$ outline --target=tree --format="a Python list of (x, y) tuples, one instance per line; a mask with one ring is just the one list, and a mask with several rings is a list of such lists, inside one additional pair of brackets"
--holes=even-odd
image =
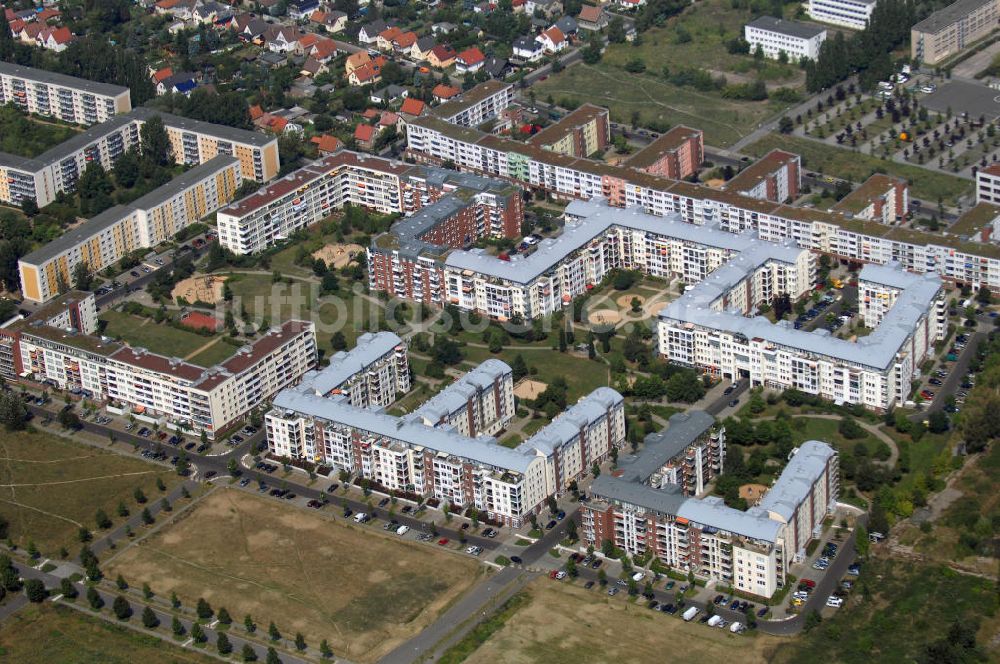
[(170, 601), (172, 608), (177, 609), (181, 608), (181, 602), (176, 593), (172, 591), (171, 594)]
[(567, 519), (565, 531), (567, 536), (571, 540), (575, 541), (577, 538), (577, 527), (576, 522), (573, 518)]
[(804, 629), (807, 633), (822, 623), (822, 618), (818, 611), (812, 610), (806, 614), (804, 626)]
[(159, 115), (154, 115), (144, 122), (140, 130), (140, 142), (142, 159), (147, 163), (157, 166), (165, 166), (171, 162), (171, 143), (162, 119)]
[(331, 341), (331, 346), (334, 351), (346, 350), (347, 346), (347, 342), (345, 336), (342, 331), (338, 331), (333, 334)]
[(214, 612), (209, 603), (202, 597), (197, 600), (196, 613), (200, 620), (210, 620), (214, 614)]
[(300, 651), (304, 651), (308, 648), (304, 636), (300, 633), (296, 633), (295, 640), (295, 645), (296, 649)]
[(125, 590), (128, 588), (128, 584), (125, 580), (123, 576), (119, 574), (116, 579), (116, 585), (119, 590)]
[(124, 596), (118, 595), (114, 600), (112, 608), (113, 612), (118, 619), (122, 621), (128, 620), (128, 619), (132, 614), (132, 610), (130, 604)]
[(0, 421), (8, 431), (15, 431), (24, 429), (27, 421), (27, 410), (21, 397), (12, 391), (0, 392)]
[(845, 417), (841, 419), (838, 425), (838, 432), (848, 440), (854, 440), (863, 438), (866, 435), (864, 430), (853, 418)]
[(326, 639), (323, 639), (320, 644), (319, 648), (321, 655), (324, 659), (329, 659), (333, 657), (333, 652), (328, 643)]
[(220, 624), (228, 626), (232, 624), (232, 619), (230, 615), (225, 607), (220, 607), (217, 613), (216, 617)]
[(27, 579), (24, 584), (24, 588), (27, 599), (31, 602), (36, 603), (41, 603), (47, 598), (48, 592), (45, 587), (44, 582), (38, 579)]
[(147, 498), (141, 488), (137, 487), (133, 492), (133, 496), (135, 500), (138, 504), (143, 504), (147, 502)]
[(77, 290), (88, 291), (92, 289), (93, 278), (88, 265), (86, 261), (80, 261), (73, 267), (72, 276), (73, 287)]
[(253, 648), (249, 643), (244, 643), (242, 650), (241, 655), (243, 662), (253, 662), (258, 659), (256, 653)]
[(143, 626), (148, 629), (154, 629), (159, 626), (160, 622), (152, 608), (148, 606), (146, 606), (143, 611), (141, 617)]
[(60, 593), (67, 599), (73, 599), (78, 596), (78, 592), (72, 581), (68, 578), (63, 577), (60, 583)]
[(245, 630), (249, 633), (254, 633), (256, 630), (256, 625), (252, 619), (251, 615), (247, 614), (244, 619), (244, 626)]
[(110, 519), (107, 515), (102, 509), (98, 509), (95, 515), (95, 519), (96, 527), (102, 530), (110, 528), (113, 525)]
[(598, 63), (601, 59), (602, 55), (602, 40), (599, 34), (595, 31), (591, 35), (587, 45), (582, 51), (582, 58), (584, 63), (591, 65)]
[(155, 521), (148, 507), (147, 507), (142, 510), (141, 514), (141, 518), (144, 524), (148, 525), (152, 525)]
[(185, 634), (186, 630), (181, 621), (175, 616), (172, 619), (172, 631), (175, 636), (181, 636)]
[(281, 634), (273, 621), (269, 623), (268, 634), (271, 641), (277, 641), (281, 639)]
[(149, 600), (153, 598), (154, 594), (151, 588), (148, 583), (144, 582), (142, 588), (143, 595), (145, 599)]
[(190, 634), (195, 643), (203, 643), (208, 639), (202, 627), (199, 623), (195, 622), (192, 626)]
[(99, 592), (93, 586), (89, 586), (86, 595), (91, 608), (96, 611), (100, 610), (104, 605), (104, 601)]
[(928, 421), (928, 430), (933, 433), (943, 433), (949, 430), (950, 426), (950, 422), (947, 414), (942, 410), (936, 410), (930, 414)]
[(216, 643), (217, 649), (220, 655), (229, 655), (233, 649), (232, 645), (225, 633), (218, 633)]
[(781, 134), (791, 134), (794, 130), (794, 121), (790, 118), (784, 115), (779, 121), (778, 127)]
[(511, 365), (514, 383), (528, 375), (528, 368), (522, 355), (518, 354), (514, 359)]
[(80, 199), (80, 211), (84, 216), (92, 217), (109, 208), (114, 204), (111, 194), (114, 190), (114, 186), (109, 176), (99, 161), (91, 161), (85, 168), (77, 182), (77, 193)]

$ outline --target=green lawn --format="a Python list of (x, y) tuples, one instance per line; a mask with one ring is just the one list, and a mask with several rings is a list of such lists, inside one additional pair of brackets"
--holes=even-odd
[(633, 114), (638, 112), (640, 125), (661, 128), (683, 124), (704, 130), (706, 144), (721, 147), (730, 146), (753, 131), (759, 124), (788, 108), (789, 104), (768, 101), (756, 102), (726, 99), (716, 92), (703, 93), (691, 88), (672, 85), (660, 76), (660, 72), (652, 69), (642, 74), (634, 74), (603, 60), (596, 65), (576, 64), (532, 86), (541, 100), (551, 96), (557, 104), (564, 100), (575, 104), (589, 102), (610, 108), (612, 122), (631, 123)]
[(0, 151), (27, 157), (34, 157), (71, 138), (79, 132), (78, 128), (60, 124), (54, 120), (45, 120), (29, 117), (11, 106), (0, 107)]
[(172, 327), (166, 324), (158, 324), (150, 318), (134, 316), (113, 310), (107, 310), (100, 315), (100, 319), (108, 322), (103, 334), (113, 338), (120, 338), (133, 346), (141, 346), (154, 353), (184, 358), (193, 353), (206, 344), (212, 341), (212, 337), (205, 336)]
[[(532, 379), (548, 383), (560, 376), (566, 379), (568, 384), (568, 398), (571, 403), (599, 387), (608, 385), (608, 366), (602, 362), (591, 360), (568, 353), (554, 352), (550, 349), (540, 351), (524, 350), (520, 352), (529, 368), (537, 368), (537, 373), (528, 377)], [(500, 354), (490, 353), (486, 348), (464, 347), (465, 362), (462, 369), (468, 370), (489, 358), (497, 358), (511, 364), (518, 353), (516, 349), (505, 348)]]
[(771, 134), (745, 148), (744, 153), (759, 157), (776, 148), (787, 150), (800, 155), (805, 169), (860, 183), (876, 172), (884, 172), (907, 179), (911, 184), (911, 194), (917, 198), (934, 201), (941, 197), (948, 201), (972, 191), (972, 181), (906, 164), (900, 164), (800, 137)]
[(191, 357), (189, 361), (194, 364), (205, 367), (210, 367), (231, 358), (237, 349), (237, 346), (231, 344), (219, 337), (213, 345)]
[(796, 419), (805, 423), (800, 429), (793, 419), (792, 426), (793, 443), (798, 444), (810, 440), (817, 440), (831, 443), (842, 453), (849, 451), (853, 454), (854, 449), (859, 445), (864, 445), (869, 457), (873, 456), (876, 450), (885, 444), (866, 432), (863, 438), (852, 440), (847, 439), (838, 432), (838, 421), (803, 417)]

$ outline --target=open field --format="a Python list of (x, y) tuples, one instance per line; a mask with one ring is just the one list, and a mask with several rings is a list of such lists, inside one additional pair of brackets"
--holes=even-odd
[(237, 349), (237, 347), (225, 341), (221, 337), (214, 340), (208, 338), (204, 343), (211, 344), (187, 358), (189, 362), (204, 367), (209, 367), (222, 362), (232, 357)]
[(176, 592), (185, 604), (192, 605), (203, 596), (216, 608), (225, 606), (233, 616), (251, 615), (265, 628), (272, 620), (286, 636), (301, 632), (311, 644), (327, 638), (337, 654), (363, 663), (376, 660), (430, 623), (437, 614), (480, 576), (476, 562), (411, 542), (396, 541), (378, 534), (291, 508), (286, 504), (236, 491), (217, 491), (169, 527), (103, 565), (111, 577), (120, 573), (133, 584), (148, 582), (157, 593)]
[[(133, 316), (113, 309), (100, 313), (100, 319), (108, 322), (103, 334), (113, 338), (121, 338), (130, 345), (143, 347), (154, 353), (184, 358), (194, 354), (207, 344), (213, 341), (212, 337), (202, 335), (172, 327), (164, 323), (158, 324), (153, 319), (140, 316)], [(228, 350), (227, 358), (235, 352), (235, 347), (226, 344), (221, 347)]]
[(42, 605), (29, 605), (5, 620), (0, 628), (0, 660), (22, 664), (133, 664), (138, 663), (175, 664), (206, 664), (219, 661), (212, 657), (180, 648), (160, 639), (144, 635), (113, 625), (70, 608), (46, 603)]
[(947, 201), (972, 192), (973, 181), (910, 165), (897, 163), (800, 137), (772, 134), (748, 146), (743, 151), (756, 157), (762, 156), (773, 149), (778, 148), (793, 152), (802, 156), (804, 169), (860, 183), (876, 172), (883, 172), (905, 178), (911, 183), (911, 194), (917, 198), (936, 202), (939, 196)]
[[(839, 421), (803, 417), (792, 421), (792, 432), (793, 442), (797, 445), (808, 440), (818, 440), (830, 443), (841, 453), (849, 452), (853, 454), (856, 447), (860, 445), (864, 446), (869, 457), (877, 456), (875, 451), (887, 446), (866, 431), (864, 437), (857, 439), (850, 440), (841, 435), (838, 429)], [(800, 427), (795, 425), (797, 420), (805, 423)]]
[(521, 354), (529, 368), (537, 368), (537, 373), (530, 376), (531, 379), (550, 384), (558, 377), (566, 378), (568, 385), (568, 400), (573, 402), (597, 388), (609, 384), (609, 370), (608, 365), (571, 352), (563, 353), (553, 352), (549, 346), (541, 350), (519, 349), (515, 347), (509, 347), (495, 355), (485, 348), (467, 346), (461, 349), (466, 358), (460, 369), (467, 371), (489, 358), (498, 358), (510, 364), (518, 354)]
[(169, 489), (179, 479), (171, 469), (69, 441), (45, 432), (4, 432), (0, 437), (0, 514), (9, 521), (9, 536), (22, 547), (32, 540), (43, 554), (54, 555), (63, 545), (72, 552), (79, 546), (77, 534), (81, 524), (94, 531), (96, 509), (102, 509), (117, 523), (116, 509), (120, 500), (134, 510), (136, 505), (132, 493), (139, 486), (152, 502), (162, 493), (156, 488), (156, 478), (160, 476)]
[(661, 127), (683, 124), (704, 130), (706, 144), (719, 147), (728, 147), (750, 133), (761, 123), (787, 108), (789, 104), (768, 101), (754, 102), (722, 98), (720, 94), (713, 92), (704, 93), (691, 88), (672, 85), (653, 71), (641, 74), (633, 74), (606, 62), (595, 65), (576, 64), (532, 86), (541, 100), (551, 96), (557, 104), (564, 100), (570, 100), (576, 103), (589, 102), (610, 108), (612, 122), (631, 124), (633, 112), (639, 113), (639, 126)]
[[(807, 661), (822, 653), (822, 660), (847, 664), (867, 664), (871, 662), (945, 661), (925, 656), (925, 649), (928, 644), (946, 635), (949, 626), (956, 621), (968, 621), (974, 618), (980, 620), (979, 645), (985, 648), (995, 636), (999, 621), (996, 614), (997, 602), (994, 582), (961, 574), (940, 566), (874, 557), (866, 563), (860, 581), (845, 606), (815, 629), (786, 643), (779, 648), (774, 661), (784, 664)], [(995, 644), (990, 652), (996, 657)]]
[(517, 664), (539, 662), (558, 664), (638, 662), (737, 662), (745, 663), (766, 661), (781, 639), (762, 635), (738, 636), (722, 630), (686, 623), (677, 617), (650, 611), (643, 606), (608, 597), (600, 590), (586, 591), (580, 587), (539, 579), (527, 588), (532, 600), (509, 618), (506, 624), (465, 660), (470, 664)]
[(51, 148), (64, 142), (78, 133), (79, 129), (61, 124), (54, 120), (45, 120), (30, 117), (15, 108), (5, 106), (0, 111), (0, 151), (27, 157), (35, 157)]

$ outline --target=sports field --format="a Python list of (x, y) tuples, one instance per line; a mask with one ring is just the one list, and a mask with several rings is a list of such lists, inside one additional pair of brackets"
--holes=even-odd
[[(101, 319), (107, 321), (104, 335), (114, 338), (119, 338), (131, 345), (145, 348), (153, 353), (190, 360), (202, 366), (210, 366), (233, 355), (236, 348), (223, 342), (217, 342), (217, 337), (202, 335), (173, 327), (164, 323), (156, 323), (151, 317), (135, 316), (114, 310), (109, 310), (100, 314)], [(209, 348), (214, 350), (210, 353), (205, 353)]]
[(326, 638), (337, 654), (357, 662), (373, 662), (428, 625), (440, 611), (478, 578), (481, 570), (474, 561), (383, 534), (379, 526), (360, 527), (297, 509), (286, 503), (233, 490), (224, 490), (213, 493), (167, 528), (105, 563), (105, 573), (112, 578), (120, 572), (132, 585), (147, 582), (159, 594), (174, 592), (190, 606), (203, 596), (216, 608), (225, 606), (232, 616), (250, 615), (265, 628), (272, 620), (285, 636), (301, 632), (311, 644)]
[(118, 522), (117, 507), (121, 500), (132, 510), (137, 508), (132, 494), (138, 486), (151, 501), (163, 494), (156, 487), (156, 477), (161, 478), (168, 489), (178, 481), (177, 475), (170, 469), (68, 440), (46, 432), (3, 432), (0, 436), (0, 514), (9, 522), (8, 533), (15, 543), (25, 547), (32, 540), (43, 555), (54, 556), (61, 546), (74, 553), (79, 547), (77, 535), (81, 525), (95, 531), (95, 513), (102, 508), (113, 522)]
[(651, 611), (644, 606), (609, 597), (599, 589), (589, 590), (543, 578), (532, 583), (528, 590), (531, 600), (508, 619), (506, 624), (465, 660), (469, 664), (525, 664), (537, 662), (556, 664), (643, 662), (729, 662), (754, 663), (768, 660), (782, 639), (761, 635), (734, 635), (727, 631), (684, 622), (679, 617)]

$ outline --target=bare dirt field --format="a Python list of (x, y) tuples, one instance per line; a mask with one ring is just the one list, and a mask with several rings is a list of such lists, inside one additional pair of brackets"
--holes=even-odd
[(518, 382), (514, 389), (515, 396), (522, 400), (535, 399), (549, 386), (546, 383), (525, 378)]
[(767, 486), (759, 484), (746, 484), (739, 487), (739, 496), (745, 500), (751, 505), (755, 504), (768, 490)]
[(363, 247), (357, 244), (346, 244), (332, 243), (312, 253), (312, 257), (322, 259), (330, 267), (339, 269), (349, 264), (355, 255), (364, 251)]
[(621, 321), (621, 315), (619, 311), (610, 309), (600, 309), (590, 313), (588, 317), (590, 323), (601, 325), (599, 324), (615, 325)]
[(215, 304), (223, 298), (223, 289), (226, 276), (209, 275), (191, 277), (179, 281), (174, 287), (170, 296), (175, 299), (182, 298), (191, 304), (199, 301), (209, 304)]
[(175, 592), (188, 607), (203, 596), (214, 608), (225, 606), (232, 616), (251, 615), (265, 630), (271, 620), (285, 636), (301, 632), (311, 644), (326, 638), (338, 655), (360, 662), (373, 662), (430, 623), (440, 611), (479, 578), (480, 569), (475, 562), (421, 545), (385, 537), (376, 524), (374, 533), (263, 497), (228, 489), (215, 492), (176, 522), (140, 545), (129, 548), (103, 566), (111, 578), (120, 573), (132, 584), (147, 582), (159, 594)]
[(685, 622), (674, 616), (652, 611), (643, 606), (608, 597), (605, 593), (540, 579), (528, 586), (532, 601), (514, 614), (510, 620), (466, 660), (466, 664), (525, 664), (539, 662), (558, 664), (645, 662), (734, 662), (747, 663), (767, 661), (782, 639), (763, 635), (733, 635), (728, 631)]

